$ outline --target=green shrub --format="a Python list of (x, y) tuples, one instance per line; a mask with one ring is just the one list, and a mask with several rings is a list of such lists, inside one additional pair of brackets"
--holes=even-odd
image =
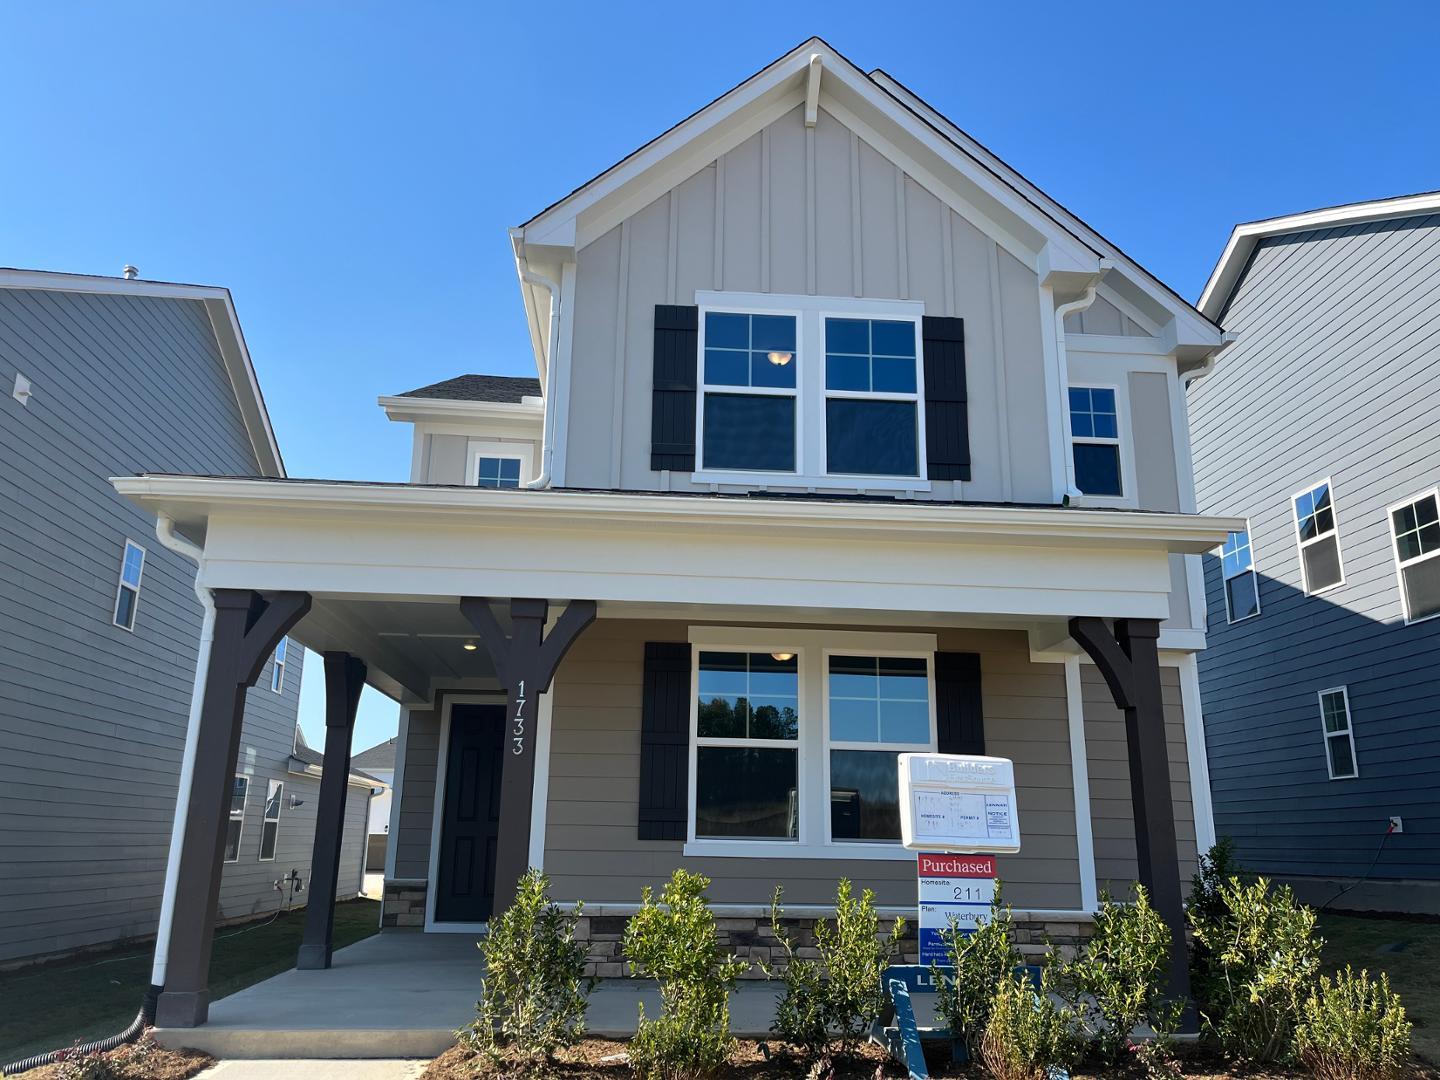
[(550, 901), (548, 877), (532, 867), (520, 880), (513, 904), (491, 920), (489, 936), (478, 944), (486, 965), (477, 1019), (460, 1033), (464, 1040), (496, 1063), (508, 1060), (523, 1068), (537, 1066), (549, 1061), (557, 1049), (571, 1045), (583, 1035), (587, 1000), (594, 981), (583, 976), (587, 948), (574, 940), (574, 930), (581, 908), (568, 915)]
[(998, 988), (1024, 962), (1014, 943), (1014, 927), (1011, 909), (1002, 903), (1002, 884), (997, 880), (989, 918), (971, 934), (960, 933), (953, 919), (943, 937), (952, 971), (947, 978), (932, 964), (932, 973), (937, 991), (936, 1012), (955, 1038), (963, 1041), (972, 1058), (979, 1055)]
[(1143, 1025), (1149, 1027), (1163, 1043), (1174, 1032), (1182, 1004), (1164, 1001), (1172, 933), (1150, 903), (1144, 886), (1135, 886), (1133, 903), (1117, 903), (1104, 894), (1094, 920), (1094, 934), (1072, 960), (1051, 960), (1057, 971), (1057, 979), (1086, 1033), (1100, 1055), (1111, 1064), (1123, 1060), (1131, 1048), (1131, 1032)]
[[(853, 895), (849, 879), (838, 882), (834, 920), (817, 920), (814, 934), (818, 959), (798, 958), (794, 942), (783, 926), (782, 887), (776, 886), (771, 908), (772, 932), (785, 950), (788, 964), (780, 975), (786, 990), (777, 1004), (773, 1032), (798, 1049), (811, 1065), (826, 1066), (835, 1055), (849, 1055), (865, 1037), (884, 1006), (885, 992), (880, 983), (883, 972), (897, 952), (906, 921), (898, 918), (889, 933), (882, 936), (872, 890), (865, 889), (858, 900)], [(762, 965), (768, 978), (777, 976), (768, 965)]]
[(72, 1048), (57, 1054), (55, 1073), (56, 1080), (121, 1080), (120, 1074), (106, 1056), (100, 1052), (81, 1053)]
[(1223, 1050), (1234, 1056), (1260, 1062), (1289, 1060), (1293, 1056), (1295, 1028), (1302, 1004), (1318, 968), (1322, 941), (1315, 933), (1315, 913), (1297, 904), (1289, 887), (1273, 889), (1264, 877), (1247, 886), (1233, 877), (1217, 885), (1214, 908), (1191, 908), (1190, 919), (1195, 938), (1204, 947), (1206, 960), (1194, 970), (1193, 987), (1207, 1031), (1219, 1040)]
[(658, 980), (662, 1007), (660, 1017), (648, 1020), (641, 1005), (638, 1029), (629, 1046), (629, 1061), (640, 1080), (695, 1080), (713, 1075), (727, 1063), (735, 1043), (729, 1032), (729, 994), (748, 963), (725, 954), (719, 943), (714, 918), (704, 894), (710, 883), (705, 877), (677, 868), (656, 902), (651, 887), (644, 888), (640, 910), (628, 921), (622, 947), (632, 966), (632, 975)]
[(1399, 997), (1390, 990), (1387, 976), (1382, 973), (1379, 982), (1372, 982), (1363, 969), (1357, 977), (1348, 966), (1333, 980), (1323, 975), (1304, 1001), (1295, 1038), (1297, 1053), (1309, 1071), (1320, 1080), (1391, 1080), (1408, 1073), (1410, 1066), (1410, 1025)]
[(1055, 1005), (1052, 994), (1051, 978), (1047, 968), (1042, 974), (1040, 992), (1036, 993), (1028, 976), (1007, 973), (994, 988), (988, 1019), (980, 1045), (980, 1057), (996, 1080), (1046, 1080), (1052, 1067), (1068, 1067), (1077, 1057), (1080, 1046), (1075, 1027), (1075, 1018), (1067, 1007)]
[[(1223, 916), (1224, 905), (1219, 892), (1220, 886), (1233, 878), (1241, 877), (1242, 872), (1234, 857), (1234, 843), (1229, 837), (1222, 837), (1199, 859), (1196, 873), (1192, 877), (1191, 891), (1186, 903), (1186, 910), (1192, 925), (1197, 918), (1212, 922)], [(1199, 978), (1212, 967), (1212, 957), (1206, 946), (1197, 938), (1192, 937), (1188, 944), (1191, 966)]]

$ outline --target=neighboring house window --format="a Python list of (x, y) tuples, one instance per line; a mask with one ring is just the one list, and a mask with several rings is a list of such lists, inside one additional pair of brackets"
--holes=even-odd
[(1244, 531), (1230, 532), (1222, 549), (1222, 565), (1228, 621), (1234, 623), (1259, 613), (1258, 577), (1254, 569), (1253, 555), (1248, 528)]
[(1330, 479), (1292, 497), (1293, 501), (1305, 593), (1313, 594), (1343, 583), (1344, 577)]
[(271, 690), (276, 693), (283, 693), (286, 664), (286, 659), (288, 652), (288, 637), (282, 637), (275, 650), (273, 659), (271, 685)]
[(826, 707), (828, 721), (829, 839), (843, 841), (899, 841), (900, 815), (898, 780), (898, 753), (928, 750), (932, 746), (928, 661), (924, 657), (828, 656)]
[(113, 613), (113, 624), (133, 632), (137, 612), (146, 553), (144, 548), (127, 539), (125, 543)]
[(704, 469), (796, 472), (797, 406), (797, 321), (795, 316), (708, 311), (704, 316), (702, 334), (703, 403), (701, 412)]
[(477, 486), (488, 488), (519, 488), (521, 463), (520, 458), (483, 456), (477, 456), (476, 481)]
[(244, 776), (238, 775), (233, 778), (225, 845), (224, 862), (230, 863), (238, 860), (243, 827), (244, 815), (248, 793), (249, 779)]
[(1433, 492), (1390, 510), (1390, 519), (1404, 608), (1407, 622), (1414, 622), (1440, 614), (1440, 560), (1434, 556), (1440, 555), (1440, 496)]
[(1116, 390), (1114, 388), (1077, 386), (1069, 388), (1069, 403), (1071, 423), (1072, 451), (1076, 486), (1085, 496), (1124, 497)]
[(915, 322), (827, 317), (825, 321), (825, 391), (826, 469), (829, 474), (913, 476), (919, 475), (917, 347)]
[(709, 838), (747, 838), (789, 840), (798, 837), (798, 743), (800, 722), (798, 664), (795, 654), (703, 651), (698, 654), (697, 691), (695, 836)]
[(275, 857), (284, 785), (282, 781), (272, 780), (268, 781), (267, 796), (264, 808), (259, 856), (259, 861), (272, 861)]
[(1344, 686), (1320, 691), (1319, 698), (1329, 775), (1332, 780), (1358, 777), (1358, 772), (1348, 700), (1348, 689)]

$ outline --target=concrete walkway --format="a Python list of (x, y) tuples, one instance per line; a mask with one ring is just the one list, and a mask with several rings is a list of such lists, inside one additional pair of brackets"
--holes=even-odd
[(415, 1080), (423, 1071), (428, 1062), (417, 1060), (372, 1060), (366, 1061), (340, 1060), (336, 1061), (253, 1059), (223, 1061), (199, 1074), (196, 1080)]

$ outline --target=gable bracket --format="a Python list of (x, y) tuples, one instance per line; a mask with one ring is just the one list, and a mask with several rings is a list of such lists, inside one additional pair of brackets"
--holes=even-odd
[(821, 53), (813, 53), (809, 59), (804, 123), (807, 128), (812, 128), (816, 127), (818, 120), (820, 86), (823, 63), (823, 59)]

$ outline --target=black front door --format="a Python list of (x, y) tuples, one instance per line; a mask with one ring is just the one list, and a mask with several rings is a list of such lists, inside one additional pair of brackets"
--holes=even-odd
[(494, 899), (494, 883), (503, 755), (502, 751), (505, 711), (502, 705), (456, 703), (451, 712), (435, 916), (437, 922), (484, 922), (491, 916)]

